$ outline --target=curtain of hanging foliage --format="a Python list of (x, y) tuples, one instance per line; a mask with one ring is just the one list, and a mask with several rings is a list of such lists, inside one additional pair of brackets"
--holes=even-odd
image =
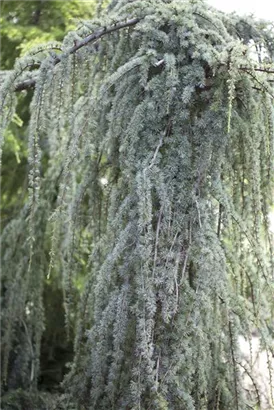
[[(57, 50), (49, 51), (55, 44), (39, 48), (18, 61), (2, 88), (2, 130), (6, 129), (16, 109), (16, 92), (28, 85), (35, 86), (29, 128), (29, 200), (17, 217), (5, 227), (2, 238), (3, 320), (3, 379), (8, 384), (15, 366), (24, 386), (34, 387), (39, 373), (40, 342), (44, 327), (43, 286), (57, 276), (62, 276), (68, 333), (75, 321), (75, 287), (80, 274), (86, 277), (78, 309), (74, 348), (74, 362), (64, 384), (66, 394), (75, 399), (79, 408), (92, 409), (235, 410), (251, 408), (261, 400), (257, 393), (248, 404), (243, 392), (238, 343), (239, 334), (250, 340), (254, 329), (259, 333), (262, 347), (270, 357), (273, 332), (273, 240), (269, 228), (269, 214), (273, 199), (273, 63), (274, 57), (273, 30), (268, 24), (221, 13), (199, 1), (123, 1), (115, 1), (97, 20), (81, 22), (77, 31), (69, 33)], [(97, 33), (91, 40), (81, 43), (91, 33)]]

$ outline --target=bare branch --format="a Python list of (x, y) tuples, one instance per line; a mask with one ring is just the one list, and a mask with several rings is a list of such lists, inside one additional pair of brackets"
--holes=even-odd
[(260, 67), (254, 68), (241, 66), (240, 69), (240, 70), (244, 71), (248, 71), (252, 70), (256, 71), (263, 72), (270, 74), (274, 74), (274, 69), (272, 68)]
[[(135, 19), (128, 20), (128, 21), (115, 24), (108, 28), (102, 28), (97, 31), (96, 32), (91, 34), (85, 38), (81, 41), (80, 41), (76, 44), (69, 50), (69, 54), (72, 54), (76, 52), (76, 51), (84, 46), (89, 43), (97, 40), (105, 35), (110, 33), (121, 29), (124, 28), (132, 26), (138, 23), (141, 20), (138, 18), (133, 18)], [(58, 62), (56, 63), (60, 62), (60, 58), (55, 60)]]

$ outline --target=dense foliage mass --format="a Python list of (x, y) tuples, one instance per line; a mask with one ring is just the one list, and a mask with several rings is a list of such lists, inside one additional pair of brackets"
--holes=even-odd
[[(81, 22), (77, 31), (68, 33), (63, 42), (36, 48), (17, 62), (1, 89), (2, 130), (4, 135), (15, 115), (18, 92), (34, 88), (28, 134), (29, 201), (5, 227), (2, 236), (3, 298), (3, 382), (7, 385), (35, 389), (39, 374), (41, 340), (47, 311), (43, 294), (45, 287), (62, 276), (67, 336), (75, 332), (73, 364), (63, 384), (66, 398), (74, 398), (76, 408), (95, 409), (241, 410), (260, 406), (260, 396), (254, 380), (255, 395), (248, 401), (243, 392), (238, 345), (239, 334), (250, 340), (254, 331), (259, 333), (262, 348), (268, 353), (269, 373), (273, 325), (273, 240), (269, 228), (269, 214), (273, 200), (273, 110), (274, 34), (270, 24), (219, 12), (198, 1), (129, 1), (112, 1), (106, 12), (101, 11), (97, 19)], [(253, 381), (251, 364), (244, 370)], [(82, 289), (79, 302), (77, 289)]]

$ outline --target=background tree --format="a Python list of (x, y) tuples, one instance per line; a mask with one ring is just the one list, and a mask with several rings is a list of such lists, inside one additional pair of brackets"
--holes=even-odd
[[(259, 395), (247, 404), (239, 374), (238, 335), (244, 335), (249, 341), (255, 328), (259, 332), (262, 346), (270, 356), (273, 333), (273, 260), (268, 218), (273, 190), (273, 31), (268, 23), (226, 15), (207, 6), (201, 1), (115, 1), (99, 19), (80, 23), (78, 30), (67, 35), (58, 50), (40, 47), (18, 61), (2, 88), (2, 128), (6, 129), (16, 110), (17, 91), (34, 88), (28, 136), (29, 200), (18, 216), (8, 223), (3, 232), (4, 300), (4, 378), (10, 378), (9, 365), (20, 358), (19, 375), (23, 387), (35, 389), (38, 375), (44, 306), (42, 298), (45, 276), (50, 283), (53, 275), (62, 275), (67, 331), (72, 329), (78, 277), (86, 279), (78, 309), (73, 364), (64, 384), (66, 397), (76, 399), (76, 408), (101, 409), (244, 409), (261, 404)], [(20, 339), (21, 353), (12, 348)], [(252, 376), (252, 366), (246, 372)]]

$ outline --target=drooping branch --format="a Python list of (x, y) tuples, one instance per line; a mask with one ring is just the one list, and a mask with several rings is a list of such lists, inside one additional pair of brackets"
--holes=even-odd
[[(104, 36), (108, 34), (119, 30), (128, 27), (133, 26), (139, 22), (141, 18), (134, 18), (125, 22), (117, 23), (109, 27), (104, 27), (99, 29), (93, 33), (89, 35), (80, 41), (75, 42), (74, 46), (69, 49), (66, 53), (60, 55), (56, 55), (53, 62), (54, 66), (58, 64), (62, 59), (63, 55), (68, 55), (76, 53), (79, 49), (85, 46), (90, 43), (94, 42)], [(28, 89), (35, 87), (36, 81), (35, 79), (29, 79), (15, 85), (14, 91), (20, 91)]]
[[(141, 18), (134, 18), (124, 22), (116, 23), (109, 27), (102, 27), (93, 33), (89, 35), (80, 41), (76, 41), (73, 47), (72, 47), (65, 53), (58, 55), (56, 55), (53, 61), (54, 66), (58, 64), (62, 59), (63, 55), (68, 55), (76, 53), (79, 49), (91, 43), (96, 41), (102, 37), (108, 34), (121, 29), (128, 27), (133, 26), (139, 22)], [(35, 78), (32, 78), (16, 84), (14, 89), (16, 92), (29, 89), (35, 87), (36, 82)], [(274, 74), (274, 69), (270, 68), (262, 67), (257, 67), (252, 69), (255, 71), (262, 72), (270, 74)], [(248, 73), (251, 69), (250, 67), (242, 66), (239, 69)], [(164, 64), (164, 60), (160, 60), (157, 65), (161, 65)]]

